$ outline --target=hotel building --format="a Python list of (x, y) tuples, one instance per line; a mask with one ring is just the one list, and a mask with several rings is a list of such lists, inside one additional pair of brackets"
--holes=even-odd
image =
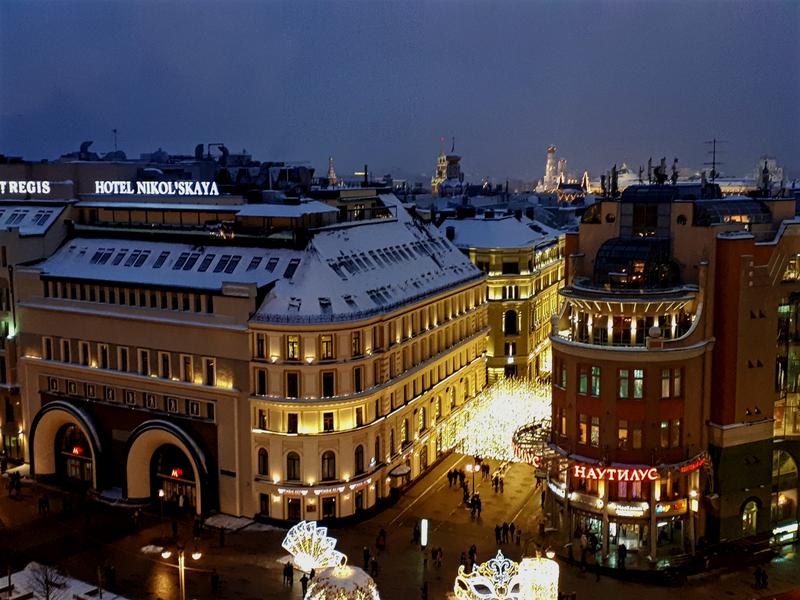
[(605, 554), (620, 543), (654, 558), (667, 552), (691, 550), (699, 543), (767, 536), (772, 529), (788, 523), (793, 532), (797, 526), (797, 469), (800, 411), (796, 393), (798, 368), (794, 350), (799, 286), (800, 221), (796, 220), (794, 202), (780, 199), (722, 198), (718, 186), (629, 186), (618, 200), (603, 199), (585, 211), (579, 232), (566, 234), (566, 285), (560, 292), (563, 302), (560, 314), (553, 319), (552, 446), (558, 457), (550, 462), (549, 509), (557, 527), (571, 535), (579, 527), (595, 531)]
[(76, 203), (69, 239), (50, 257), (15, 270), (24, 428), (30, 433), (26, 453), (34, 476), (88, 488), (96, 495), (136, 503), (171, 502), (181, 497), (198, 513), (220, 512), (282, 520), (348, 518), (377, 508), (430, 467), (449, 448), (441, 436), (444, 424), (485, 385), (488, 320), (485, 276), (437, 230), (411, 216), (394, 197), (366, 189), (341, 199), (273, 204), (216, 203), (208, 197), (193, 205), (183, 200), (91, 197)]

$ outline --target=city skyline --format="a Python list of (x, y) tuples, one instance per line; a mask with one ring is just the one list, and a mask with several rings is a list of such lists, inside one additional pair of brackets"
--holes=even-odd
[(277, 4), (234, 3), (222, 14), (214, 3), (193, 3), (190, 22), (184, 4), (124, 3), (12, 3), (0, 7), (0, 71), (4, 80), (17, 82), (0, 90), (0, 152), (29, 159), (54, 158), (93, 138), (96, 152), (114, 150), (113, 129), (118, 129), (118, 146), (132, 157), (161, 148), (173, 153), (189, 153), (196, 143), (225, 142), (233, 152), (246, 148), (256, 159), (308, 161), (322, 175), (330, 154), (343, 177), (367, 163), (374, 175), (430, 176), (439, 150), (450, 147), (452, 136), (471, 182), (483, 176), (535, 180), (542, 176), (546, 145), (554, 143), (572, 171), (595, 175), (625, 161), (633, 168), (652, 159), (679, 157), (681, 166), (699, 169), (707, 159), (704, 141), (715, 136), (727, 141), (720, 154), (723, 174), (749, 175), (762, 153), (776, 156), (790, 179), (800, 176), (800, 148), (794, 134), (800, 127), (797, 24), (799, 5), (790, 2), (641, 5), (622, 3), (513, 4), (499, 14), (481, 3)]

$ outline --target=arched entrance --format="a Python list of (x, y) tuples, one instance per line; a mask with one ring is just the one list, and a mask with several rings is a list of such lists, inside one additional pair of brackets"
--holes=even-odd
[(82, 486), (88, 486), (98, 490), (98, 460), (103, 454), (103, 447), (91, 419), (87, 413), (65, 401), (51, 401), (41, 407), (31, 423), (29, 448), (30, 454), (31, 474), (37, 477), (55, 476), (67, 482), (75, 482)]
[(159, 499), (172, 509), (181, 512), (190, 512), (196, 510), (197, 500), (196, 481), (194, 477), (194, 470), (190, 460), (179, 447), (171, 444), (166, 444), (159, 447), (153, 454), (150, 465), (151, 497), (155, 500)]
[(62, 481), (88, 487), (92, 485), (94, 478), (94, 460), (91, 445), (81, 429), (75, 424), (66, 424), (60, 428), (55, 439), (56, 476)]
[(773, 523), (779, 523), (786, 520), (793, 520), (797, 518), (798, 495), (798, 470), (796, 462), (789, 453), (783, 450), (773, 450), (773, 457), (771, 514)]
[(749, 499), (742, 507), (741, 515), (742, 523), (742, 535), (745, 537), (755, 535), (757, 531), (758, 499)]
[(136, 428), (129, 437), (126, 464), (126, 497), (131, 500), (148, 500), (159, 503), (159, 491), (163, 489), (163, 501), (177, 508), (183, 494), (183, 510), (202, 514), (204, 507), (204, 494), (208, 485), (208, 468), (205, 454), (193, 439), (179, 427), (167, 421), (148, 421)]

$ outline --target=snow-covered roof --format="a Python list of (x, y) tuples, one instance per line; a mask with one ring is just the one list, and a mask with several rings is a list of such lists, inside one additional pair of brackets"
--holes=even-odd
[(187, 244), (117, 239), (76, 238), (67, 243), (41, 265), (42, 276), (197, 289), (221, 290), (223, 283), (253, 283), (261, 287), (287, 274), (290, 268), (290, 251), (261, 248), (226, 246), (200, 246)]
[(413, 219), (394, 195), (379, 195), (385, 206), (393, 207), (398, 217), (329, 228), (317, 231), (305, 249), (296, 251), (284, 250), (299, 262), (294, 277), (280, 279), (266, 297), (254, 319), (267, 322), (306, 322), (352, 320), (383, 312), (415, 300), (482, 277), (482, 273), (432, 225), (425, 225)]
[(44, 234), (57, 219), (64, 210), (64, 206), (41, 206), (15, 205), (0, 205), (0, 231), (18, 230), (21, 236)]
[[(32, 561), (22, 570), (11, 574), (10, 578), (13, 591), (10, 598), (32, 598), (36, 600), (43, 598), (44, 589), (49, 581), (51, 598), (62, 598), (66, 599), (90, 597), (99, 597), (99, 590), (95, 584), (88, 583), (62, 575), (50, 567), (44, 567), (38, 563)], [(123, 597), (104, 589), (102, 593), (103, 598), (109, 600), (127, 600)], [(4, 575), (3, 581), (5, 585), (7, 581)]]
[(236, 213), (241, 209), (241, 205), (233, 204), (178, 203), (162, 202), (150, 200), (146, 201), (116, 202), (114, 201), (80, 201), (75, 205), (79, 208), (102, 208), (112, 210), (137, 210), (160, 211), (180, 211), (203, 212), (225, 212)]
[(245, 217), (282, 218), (301, 217), (307, 214), (337, 213), (338, 209), (319, 201), (310, 201), (299, 204), (249, 204), (239, 207), (238, 216)]
[(545, 234), (534, 231), (528, 225), (511, 216), (507, 217), (487, 219), (481, 218), (455, 219), (446, 219), (439, 228), (441, 232), (446, 233), (448, 227), (454, 227), (454, 236), (453, 243), (460, 248), (530, 248), (544, 240)]

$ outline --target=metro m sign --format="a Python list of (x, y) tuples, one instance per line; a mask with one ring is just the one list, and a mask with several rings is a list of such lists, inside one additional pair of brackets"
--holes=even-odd
[(614, 481), (654, 481), (658, 479), (658, 471), (656, 467), (648, 468), (612, 468), (594, 467), (583, 465), (573, 465), (573, 476), (577, 478), (588, 479)]

